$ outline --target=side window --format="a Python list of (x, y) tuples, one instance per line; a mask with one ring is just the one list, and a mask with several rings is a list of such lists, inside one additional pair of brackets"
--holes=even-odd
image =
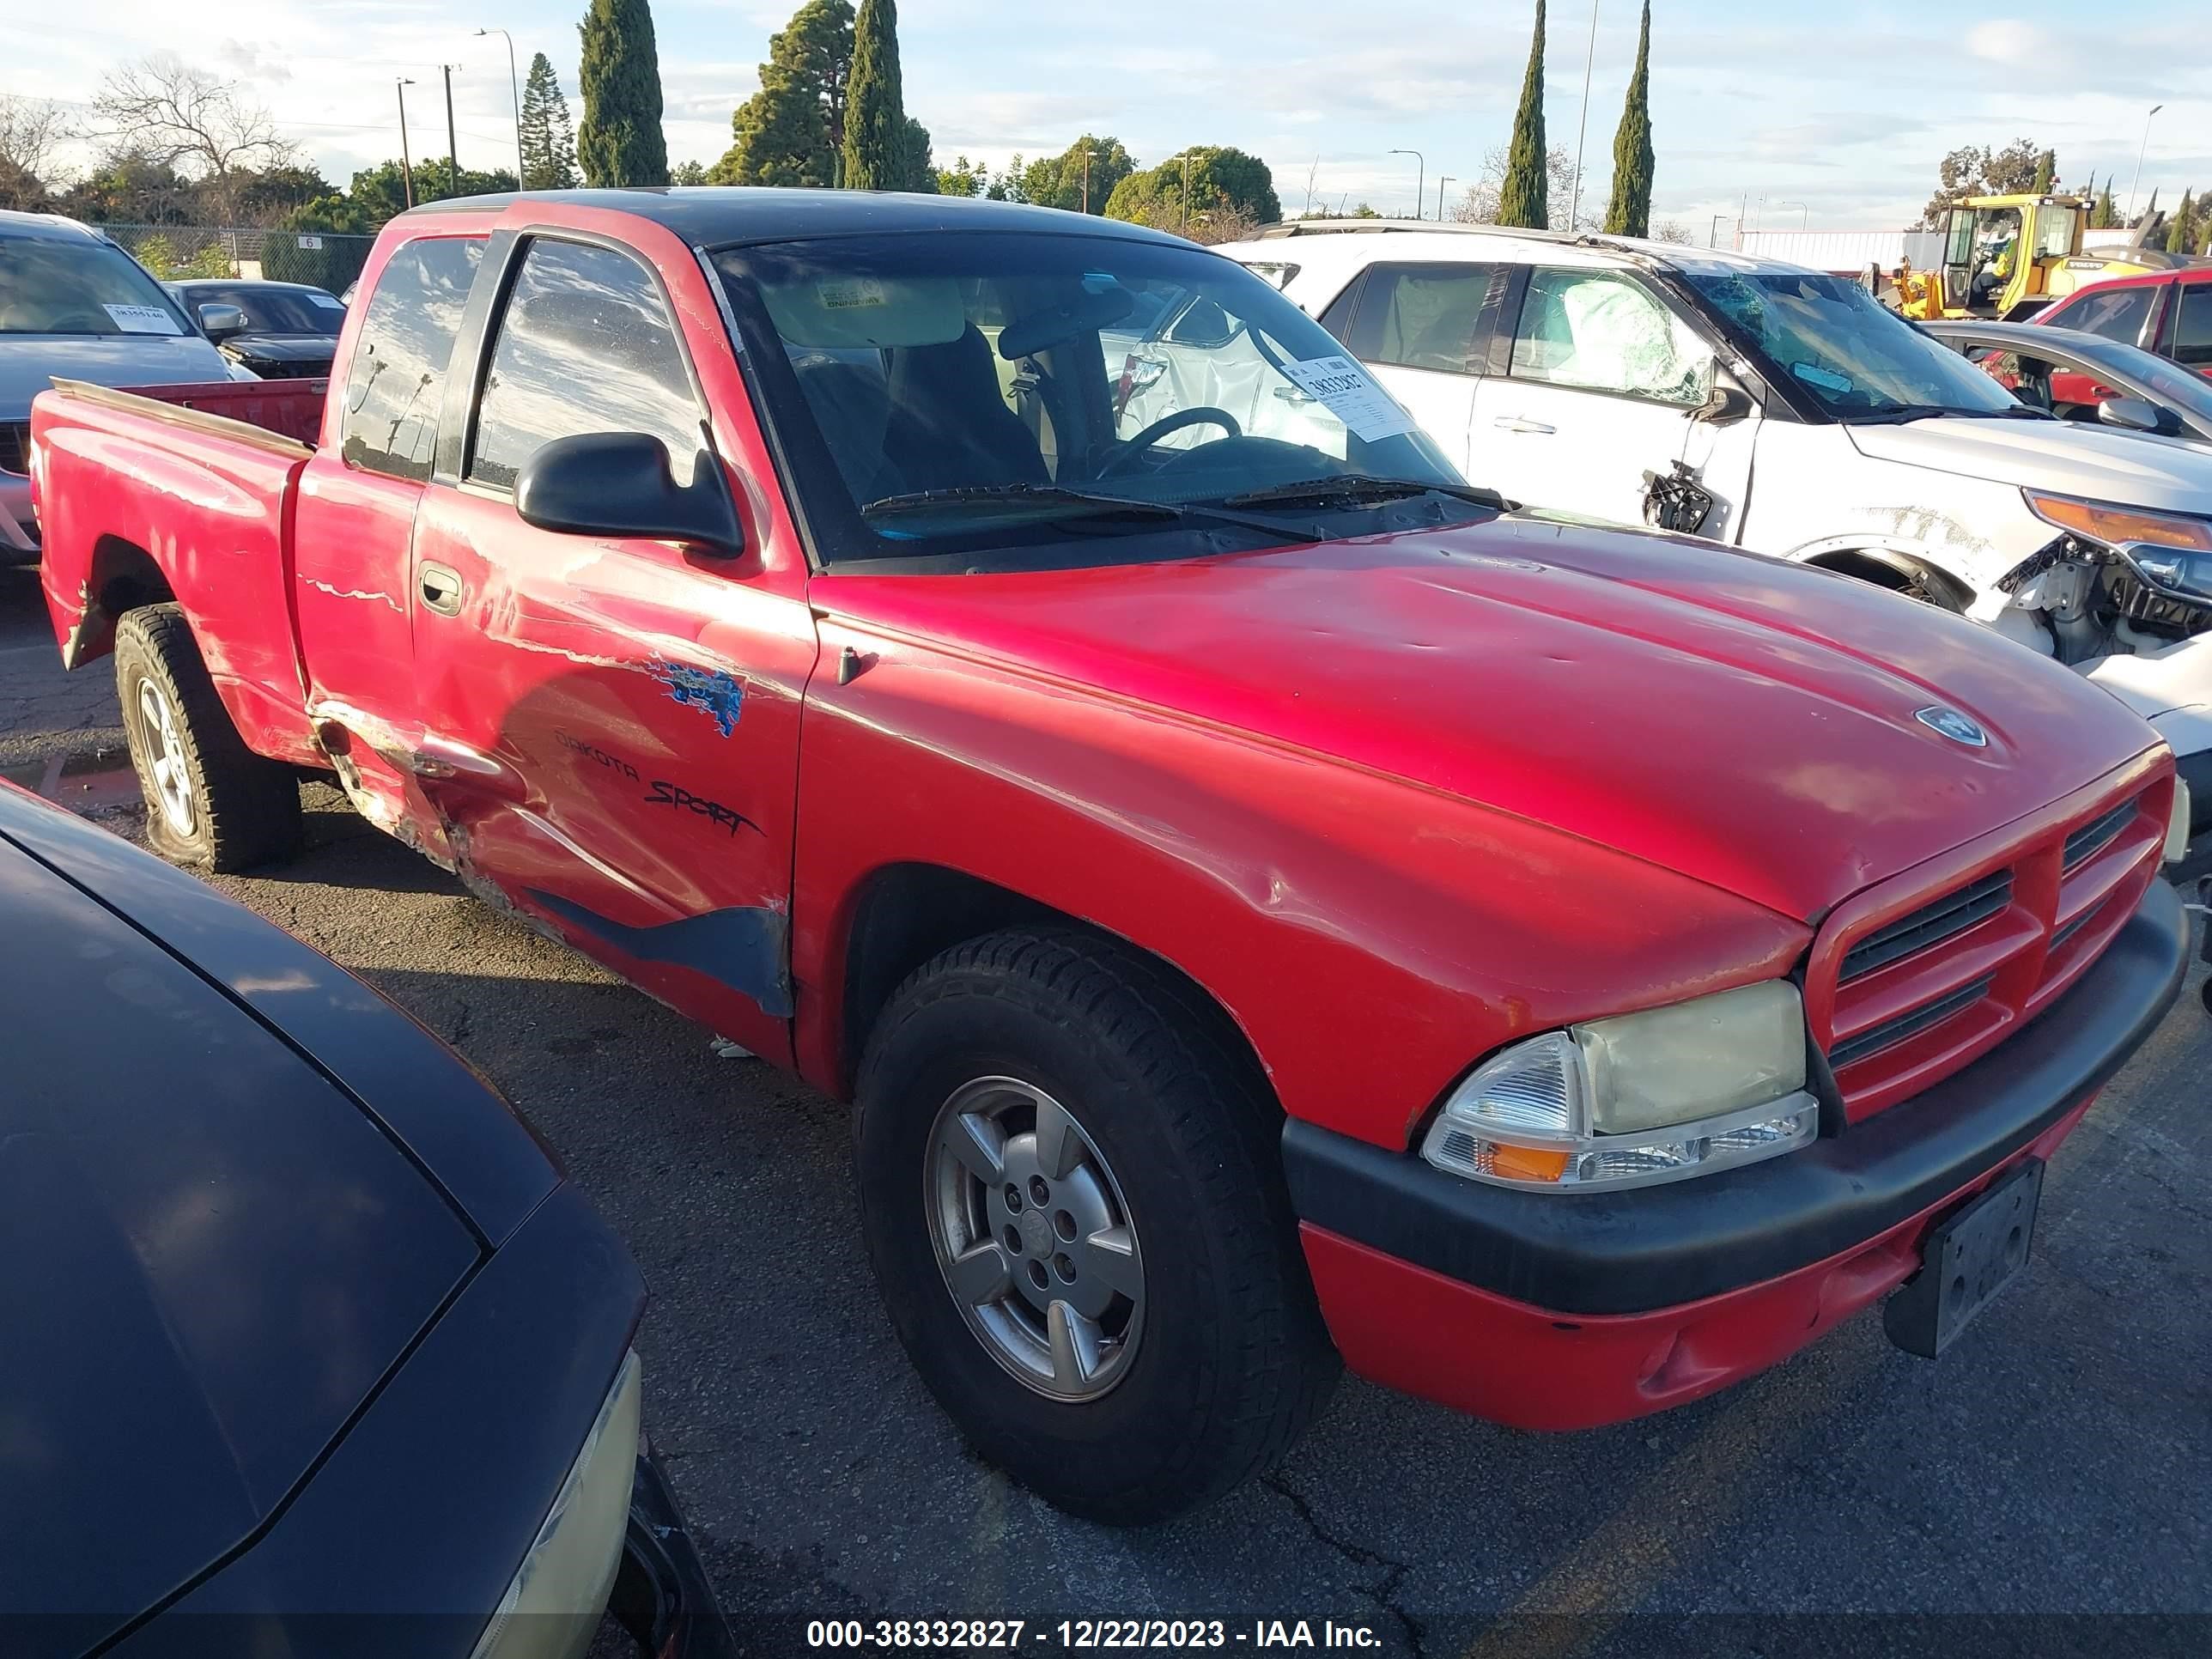
[(420, 238), (394, 252), (374, 286), (349, 368), (341, 453), (346, 463), (365, 470), (419, 483), (430, 476), (444, 380), (471, 288), (484, 248), (481, 238)]
[(2142, 286), (2088, 292), (2049, 319), (2053, 323), (2088, 331), (2125, 343), (2136, 344), (2152, 309), (2156, 291), (2153, 287)]
[(1493, 267), (1485, 264), (1419, 264), (1376, 267), (1370, 273), (1359, 316), (1360, 357), (1374, 362), (1456, 374), (1479, 373), (1481, 366), (1474, 360), (1478, 325), (1492, 283)]
[(1516, 378), (1685, 405), (1701, 404), (1707, 398), (1711, 353), (1684, 322), (1640, 285), (1611, 272), (1541, 269), (1532, 271), (1516, 334), (1510, 372)]
[(1356, 275), (1317, 319), (1321, 325), (1336, 339), (1348, 344), (1354, 308), (1362, 286), (1362, 277)]
[(678, 483), (689, 483), (703, 443), (702, 420), (680, 348), (656, 283), (635, 258), (611, 249), (541, 238), (530, 242), (507, 301), (480, 400), (468, 477), (496, 487), (511, 488), (529, 456), (552, 440), (592, 432), (641, 432), (659, 439), (669, 451), (672, 471)]
[(2200, 282), (2177, 285), (2178, 313), (2172, 355), (2177, 362), (2197, 367), (2212, 366), (2212, 283)]

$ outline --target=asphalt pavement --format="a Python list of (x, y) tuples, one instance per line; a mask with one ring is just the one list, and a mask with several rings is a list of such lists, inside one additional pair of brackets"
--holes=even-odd
[[(1024, 1646), (1060, 1651), (1060, 1619), (1223, 1620), (1224, 1648), (1263, 1648), (1273, 1631), (1326, 1646), (1325, 1621), (1371, 1633), (1369, 1651), (1420, 1656), (2212, 1650), (2212, 1025), (2191, 988), (2059, 1154), (2049, 1174), (2030, 1268), (1939, 1363), (1906, 1357), (1862, 1316), (1764, 1376), (1685, 1409), (1610, 1430), (1549, 1437), (1487, 1426), (1347, 1378), (1316, 1428), (1276, 1474), (1182, 1522), (1126, 1534), (1065, 1518), (969, 1456), (908, 1368), (874, 1295), (850, 1191), (847, 1110), (757, 1061), (718, 1055), (707, 1032), (482, 904), (317, 785), (308, 790), (310, 849), (288, 867), (215, 884), (368, 980), (459, 1048), (530, 1116), (633, 1248), (653, 1291), (641, 1337), (648, 1425), (748, 1653), (804, 1653), (810, 1619), (1026, 1619)], [(108, 663), (62, 675), (31, 572), (0, 569), (0, 769), (133, 836), (143, 822), (126, 776)]]

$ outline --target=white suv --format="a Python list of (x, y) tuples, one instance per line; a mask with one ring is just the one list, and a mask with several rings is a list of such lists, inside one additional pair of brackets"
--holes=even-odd
[(1855, 283), (1768, 259), (1651, 242), (1475, 228), (1310, 230), (1298, 225), (1218, 250), (1273, 281), (1361, 358), (1471, 480), (1533, 507), (1677, 528), (1857, 575), (1960, 611), (2087, 674), (2154, 720), (2181, 757), (2202, 817), (2212, 808), (2212, 455), (2182, 443), (2051, 418), (2020, 403), (1979, 368), (1880, 306)]

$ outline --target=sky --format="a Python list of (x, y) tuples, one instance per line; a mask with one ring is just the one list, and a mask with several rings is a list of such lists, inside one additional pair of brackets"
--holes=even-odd
[[(2114, 174), (2124, 202), (2149, 120), (2140, 191), (2171, 205), (2185, 185), (2212, 188), (2212, 73), (2201, 0), (1997, 0), (2006, 11), (1743, 0), (1654, 0), (1651, 103), (1656, 161), (1653, 218), (1724, 242), (1739, 216), (1755, 228), (1892, 229), (1917, 219), (1947, 150), (2027, 137), (2057, 150), (2063, 184)], [(1530, 38), (1531, 1), (1109, 0), (1077, 6), (1028, 0), (906, 0), (899, 19), (907, 110), (931, 130), (939, 165), (1060, 152), (1084, 131), (1118, 137), (1143, 164), (1194, 143), (1233, 144), (1266, 159), (1286, 212), (1369, 202), (1386, 213), (1410, 214), (1420, 177), (1426, 214), (1458, 195), (1509, 137)], [(335, 181), (398, 151), (395, 77), (404, 76), (414, 153), (445, 151), (441, 63), (452, 63), (459, 155), (465, 167), (514, 164), (506, 43), (477, 27), (511, 31), (520, 70), (545, 51), (576, 113), (577, 0), (237, 0), (220, 9), (90, 0), (33, 12), (26, 0), (4, 27), (0, 92), (84, 105), (111, 67), (150, 52), (168, 52), (235, 78)], [(728, 144), (730, 112), (757, 86), (757, 64), (798, 0), (654, 0), (671, 158), (712, 162)], [(1552, 143), (1576, 146), (1586, 63), (1590, 65), (1584, 194), (1602, 198), (1638, 30), (1632, 0), (1598, 0), (1595, 16), (1586, 0), (1556, 0), (1547, 55), (1547, 120)]]

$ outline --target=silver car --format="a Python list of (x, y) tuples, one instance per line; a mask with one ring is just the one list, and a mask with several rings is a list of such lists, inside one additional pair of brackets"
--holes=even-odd
[(117, 244), (97, 230), (55, 215), (0, 211), (0, 564), (36, 562), (40, 534), (30, 507), (29, 404), (57, 377), (124, 386), (254, 378), (228, 364), (166, 291)]

